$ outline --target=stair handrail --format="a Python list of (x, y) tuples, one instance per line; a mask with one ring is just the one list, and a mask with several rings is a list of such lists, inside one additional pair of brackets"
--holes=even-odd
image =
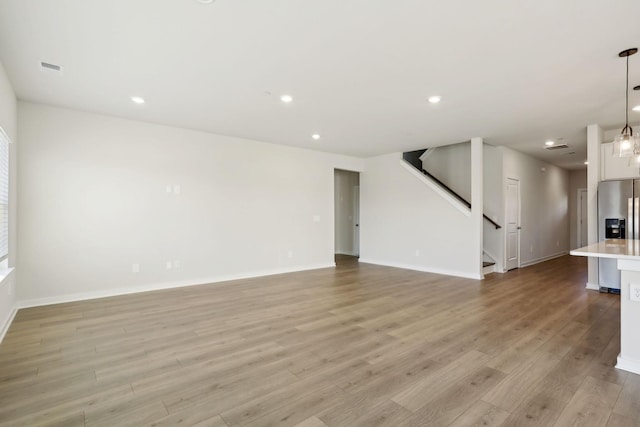
[[(452, 195), (458, 200), (469, 208), (471, 208), (471, 203), (465, 199), (460, 195), (448, 186), (433, 175), (421, 167), (418, 167), (416, 163), (410, 158), (418, 157), (426, 151), (426, 149), (422, 150), (417, 150), (412, 152), (408, 152), (404, 153), (403, 157), (407, 163), (411, 164), (415, 168), (419, 170), (442, 188)], [(493, 225), (497, 229), (503, 228), (489, 217), (483, 213), (483, 218)]]

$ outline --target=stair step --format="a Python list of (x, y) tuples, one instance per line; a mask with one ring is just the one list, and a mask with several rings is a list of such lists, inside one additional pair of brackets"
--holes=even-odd
[(483, 261), (483, 268), (486, 267), (492, 266), (495, 265), (495, 262), (485, 261)]

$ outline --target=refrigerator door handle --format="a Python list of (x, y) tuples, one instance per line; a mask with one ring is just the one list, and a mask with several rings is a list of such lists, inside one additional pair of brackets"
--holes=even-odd
[(640, 231), (640, 226), (639, 222), (640, 218), (640, 198), (635, 196), (634, 201), (634, 208), (633, 225), (632, 223), (633, 229), (633, 238), (635, 239), (639, 239)]
[(633, 208), (634, 200), (633, 198), (628, 198), (628, 211), (627, 220), (628, 224), (627, 225), (626, 236), (620, 236), (620, 238), (625, 238), (629, 237), (629, 238), (633, 237), (633, 236), (635, 232), (635, 228), (633, 223), (634, 219), (634, 212)]

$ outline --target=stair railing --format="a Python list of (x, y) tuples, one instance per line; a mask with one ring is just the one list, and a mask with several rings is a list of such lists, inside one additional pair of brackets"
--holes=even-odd
[[(443, 189), (469, 208), (471, 208), (471, 203), (465, 199), (456, 192), (434, 176), (422, 168), (422, 164), (420, 158), (428, 149), (422, 149), (424, 150), (419, 150), (403, 153), (404, 160), (420, 171)], [(486, 215), (483, 212), (483, 218), (493, 225), (497, 229), (503, 228), (502, 227)]]

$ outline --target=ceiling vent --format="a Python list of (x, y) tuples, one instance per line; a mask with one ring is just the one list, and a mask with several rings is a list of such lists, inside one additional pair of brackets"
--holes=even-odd
[(544, 147), (547, 150), (551, 150), (549, 151), (564, 149), (569, 148), (568, 145), (564, 144), (559, 144), (561, 145), (556, 145)]
[(62, 67), (59, 65), (54, 64), (45, 62), (40, 62), (40, 64), (43, 70), (50, 70), (60, 72), (62, 71)]

